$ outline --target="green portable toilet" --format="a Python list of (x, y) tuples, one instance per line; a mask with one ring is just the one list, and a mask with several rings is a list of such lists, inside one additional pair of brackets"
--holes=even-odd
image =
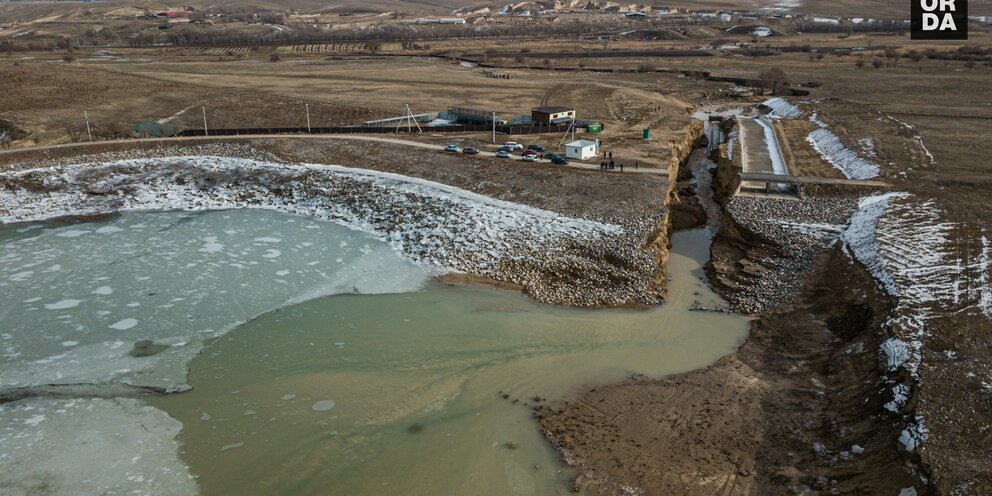
[(587, 133), (601, 133), (603, 128), (602, 124), (598, 122), (593, 122), (595, 123), (589, 123), (586, 127)]
[(650, 129), (646, 128), (643, 131), (643, 139), (648, 140), (651, 138), (651, 133)]

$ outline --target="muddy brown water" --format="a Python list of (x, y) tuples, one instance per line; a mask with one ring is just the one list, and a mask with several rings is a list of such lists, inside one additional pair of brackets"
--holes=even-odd
[(737, 315), (689, 310), (692, 306), (718, 307), (723, 303), (702, 283), (702, 267), (711, 240), (706, 230), (675, 233), (670, 261), (670, 299), (665, 305), (649, 310), (579, 310), (536, 304), (518, 293), (480, 287), (449, 287), (435, 282), (414, 293), (383, 295), (342, 295), (313, 300), (261, 316), (213, 342), (189, 365), (192, 391), (147, 400), (183, 423), (181, 457), (195, 475), (203, 494), (317, 495), (336, 494), (430, 495), (443, 494), (566, 494), (570, 475), (538, 430), (531, 407), (564, 397), (587, 384), (616, 381), (636, 373), (658, 377), (702, 367), (735, 350), (746, 336), (747, 322)]

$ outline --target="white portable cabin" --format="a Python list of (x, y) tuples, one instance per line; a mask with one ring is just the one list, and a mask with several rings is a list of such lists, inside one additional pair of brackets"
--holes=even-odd
[(596, 157), (598, 153), (598, 145), (596, 141), (580, 140), (576, 140), (565, 145), (566, 157), (568, 158), (580, 160), (587, 160)]

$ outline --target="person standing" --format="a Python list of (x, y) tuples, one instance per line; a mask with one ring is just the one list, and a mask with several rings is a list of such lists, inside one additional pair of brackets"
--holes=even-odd
[(620, 166), (620, 171), (623, 172), (623, 164), (621, 161)]
[(636, 171), (639, 167), (639, 162), (635, 161), (635, 169)]

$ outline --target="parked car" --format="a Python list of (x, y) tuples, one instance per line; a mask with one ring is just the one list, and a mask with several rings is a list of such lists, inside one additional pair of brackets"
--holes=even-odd
[(500, 152), (513, 152), (514, 150), (512, 147), (503, 145), (505, 146), (501, 146), (498, 150)]
[(472, 147), (467, 147), (462, 150), (462, 153), (474, 155), (479, 153), (479, 149)]
[(462, 151), (461, 147), (455, 144), (449, 144), (445, 146), (445, 151), (448, 152), (454, 153), (458, 153)]
[(534, 162), (538, 161), (537, 155), (535, 154), (526, 154), (522, 156), (522, 160), (526, 162)]
[(556, 157), (564, 158), (562, 155), (556, 152), (550, 152), (542, 154), (544, 155), (542, 156), (547, 159), (552, 160)]
[(511, 154), (507, 151), (501, 150), (497, 152), (496, 151), (495, 157), (500, 158), (511, 158)]
[(531, 144), (526, 147), (530, 150), (531, 150), (539, 152), (544, 152), (545, 148), (542, 146), (535, 144)]
[(524, 150), (522, 153), (523, 156), (537, 156), (538, 154), (538, 152), (531, 150)]
[(510, 147), (511, 151), (514, 150), (519, 150), (524, 148), (523, 145), (515, 141), (507, 141), (504, 146), (509, 147)]
[(556, 155), (550, 159), (552, 164), (561, 165), (568, 165), (569, 162), (563, 157), (559, 155)]

